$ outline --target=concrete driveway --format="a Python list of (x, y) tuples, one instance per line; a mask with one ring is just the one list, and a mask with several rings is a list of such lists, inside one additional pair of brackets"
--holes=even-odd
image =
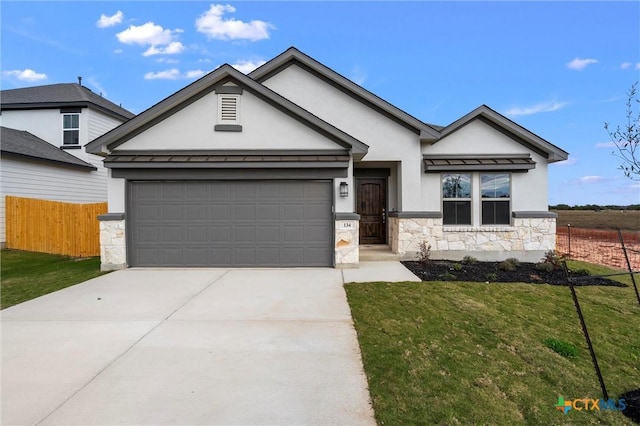
[(363, 268), (360, 272), (331, 269), (170, 269), (166, 270), (132, 269), (112, 273), (2, 311), (2, 424), (83, 425), (148, 424), (375, 424), (358, 344), (343, 286), (344, 280), (371, 279)]

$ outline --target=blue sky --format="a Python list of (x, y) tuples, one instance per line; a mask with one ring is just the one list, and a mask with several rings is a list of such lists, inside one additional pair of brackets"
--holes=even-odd
[(145, 2), (1, 2), (1, 89), (75, 81), (82, 75), (83, 84), (137, 114), (226, 62), (246, 73), (292, 45), (424, 122), (446, 125), (484, 103), (571, 154), (568, 161), (550, 166), (549, 186), (550, 204), (640, 204), (640, 184), (623, 176), (603, 123), (624, 124), (626, 92), (640, 77), (640, 2), (294, 2)]

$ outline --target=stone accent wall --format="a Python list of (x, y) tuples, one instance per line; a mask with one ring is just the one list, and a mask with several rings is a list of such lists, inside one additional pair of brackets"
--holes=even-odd
[(336, 267), (357, 267), (359, 262), (359, 220), (335, 220), (335, 261)]
[(126, 249), (125, 226), (125, 220), (106, 220), (100, 222), (100, 240), (101, 262), (101, 270), (106, 271), (123, 269), (126, 268)]
[(425, 242), (431, 246), (431, 258), (436, 259), (459, 260), (468, 255), (487, 261), (498, 261), (511, 257), (515, 257), (522, 261), (537, 262), (547, 251), (555, 249), (556, 218), (514, 218), (512, 226), (442, 226), (442, 219), (420, 218), (391, 218), (390, 227), (391, 236), (390, 240), (392, 251), (407, 259), (415, 259), (419, 255), (421, 242)]

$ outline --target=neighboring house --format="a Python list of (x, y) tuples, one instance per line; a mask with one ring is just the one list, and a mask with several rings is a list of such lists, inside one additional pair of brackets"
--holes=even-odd
[(459, 259), (468, 254), (480, 259), (514, 258), (536, 261), (555, 246), (555, 215), (548, 211), (547, 182), (548, 164), (568, 158), (566, 152), (483, 105), (446, 127), (429, 125), (406, 113), (292, 47), (246, 76), (226, 64), (87, 145), (88, 152), (104, 155), (109, 174), (109, 213), (101, 217), (102, 268), (113, 269), (134, 266), (358, 266), (360, 244), (385, 244), (403, 258), (416, 257), (422, 242), (431, 246), (431, 257)]
[(0, 160), (0, 240), (3, 246), (5, 242), (5, 199), (6, 195), (78, 203), (102, 202), (107, 200), (107, 175), (101, 157), (85, 152), (83, 145), (131, 118), (133, 114), (78, 84), (56, 84), (0, 91), (1, 112), (0, 149), (2, 156)]

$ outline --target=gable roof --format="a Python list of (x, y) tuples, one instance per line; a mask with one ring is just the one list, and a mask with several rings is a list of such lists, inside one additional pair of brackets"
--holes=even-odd
[(419, 134), (421, 140), (430, 141), (438, 138), (438, 130), (432, 125), (427, 124), (405, 112), (333, 70), (293, 47), (291, 47), (284, 52), (250, 73), (249, 77), (261, 83), (293, 64), (297, 65), (326, 81), (348, 95)]
[(351, 150), (355, 157), (361, 157), (368, 152), (368, 146), (348, 134), (324, 121), (297, 105), (230, 66), (225, 64), (141, 113), (131, 120), (115, 128), (85, 145), (87, 152), (102, 155), (109, 152), (133, 137), (211, 92), (217, 87), (229, 82), (235, 83), (287, 114), (342, 146)]
[(0, 127), (1, 141), (0, 150), (4, 156), (6, 154), (51, 162), (67, 166), (92, 170), (97, 170), (96, 167), (64, 151), (28, 132), (5, 127)]
[(566, 160), (569, 154), (565, 151), (528, 130), (502, 115), (485, 105), (481, 105), (469, 113), (445, 127), (440, 132), (440, 137), (435, 143), (458, 130), (473, 121), (479, 119), (488, 124), (531, 149), (547, 157), (549, 163)]
[(420, 140), (430, 141), (438, 138), (438, 132), (434, 126), (426, 123), (405, 112), (371, 92), (309, 56), (303, 53), (294, 47), (290, 48), (250, 73), (249, 77), (261, 83), (288, 67), (295, 64), (317, 76), (348, 95), (388, 117), (407, 128), (414, 131), (420, 136)]
[(4, 90), (0, 91), (1, 110), (41, 109), (46, 108), (71, 107), (91, 107), (122, 120), (127, 120), (135, 116), (131, 112), (117, 105), (103, 97), (94, 93), (90, 89), (75, 83), (64, 83), (60, 84), (56, 84)]

